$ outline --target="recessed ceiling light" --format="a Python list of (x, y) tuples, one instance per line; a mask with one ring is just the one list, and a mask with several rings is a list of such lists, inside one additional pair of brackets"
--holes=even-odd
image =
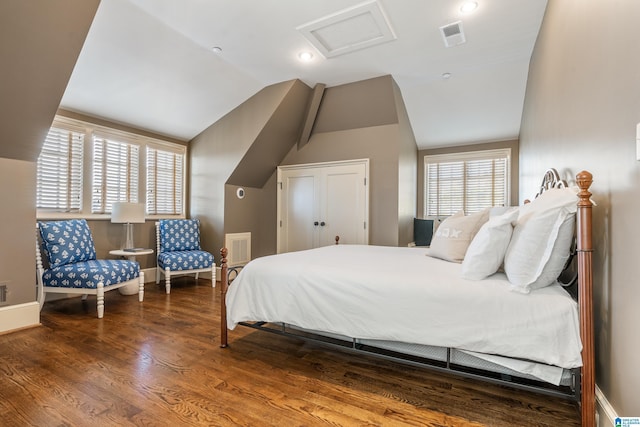
[(468, 14), (471, 13), (477, 9), (478, 5), (479, 4), (475, 1), (465, 1), (460, 8), (460, 12), (464, 14)]
[(307, 51), (303, 51), (304, 52), (300, 52), (298, 55), (299, 60), (303, 62), (308, 62), (312, 60), (313, 59), (313, 55), (311, 52)]
[(216, 53), (220, 53), (222, 52), (222, 48), (217, 46), (213, 46), (215, 47), (212, 47), (212, 51)]

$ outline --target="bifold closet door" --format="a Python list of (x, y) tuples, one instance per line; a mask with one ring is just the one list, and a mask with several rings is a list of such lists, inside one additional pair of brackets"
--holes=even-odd
[(340, 236), (340, 244), (367, 244), (365, 205), (366, 189), (365, 180), (365, 165), (357, 165), (333, 166), (322, 170), (320, 176), (322, 190), (319, 197), (320, 209), (320, 217), (325, 224), (319, 230), (319, 246), (335, 244), (335, 236)]
[(282, 177), (281, 214), (281, 252), (288, 252), (308, 249), (317, 247), (318, 242), (317, 228), (311, 225), (318, 219), (318, 195), (319, 179), (315, 170), (311, 169), (288, 170)]
[(367, 222), (368, 218), (367, 162), (355, 163), (341, 162), (336, 164), (322, 164), (290, 166), (279, 168), (278, 218), (278, 252), (288, 252), (335, 244), (335, 236), (340, 236), (341, 244), (368, 244)]

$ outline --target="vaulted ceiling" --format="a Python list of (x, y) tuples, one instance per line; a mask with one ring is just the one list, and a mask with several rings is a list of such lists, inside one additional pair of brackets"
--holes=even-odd
[[(311, 87), (318, 83), (332, 86), (390, 74), (401, 89), (418, 147), (425, 148), (518, 138), (530, 57), (546, 7), (546, 0), (477, 0), (478, 7), (475, 13), (464, 15), (460, 12), (461, 0), (219, 0), (102, 0), (62, 100), (61, 107), (183, 140), (190, 140), (265, 86), (297, 78)], [(459, 21), (467, 42), (447, 48), (439, 27)], [(314, 55), (309, 62), (300, 62), (298, 53), (308, 51)], [(314, 34), (321, 44), (315, 47), (309, 39)], [(370, 47), (364, 38), (375, 40)]]

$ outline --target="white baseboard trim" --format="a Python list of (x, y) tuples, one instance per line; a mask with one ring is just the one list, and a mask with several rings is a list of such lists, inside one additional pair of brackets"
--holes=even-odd
[(618, 418), (617, 412), (615, 410), (599, 387), (596, 385), (595, 391), (596, 399), (596, 414), (599, 427), (614, 427), (615, 423), (615, 419)]
[(40, 325), (40, 307), (37, 301), (14, 305), (0, 308), (0, 333), (8, 332), (29, 327)]

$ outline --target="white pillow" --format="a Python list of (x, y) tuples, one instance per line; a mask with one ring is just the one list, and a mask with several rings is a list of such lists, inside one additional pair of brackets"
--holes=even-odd
[(509, 245), (513, 230), (513, 223), (518, 219), (518, 208), (513, 208), (502, 214), (491, 217), (480, 229), (470, 244), (465, 255), (462, 265), (461, 277), (465, 279), (474, 280), (481, 280), (497, 272), (504, 260), (505, 254)]
[(577, 209), (577, 190), (565, 188), (547, 190), (532, 202), (520, 207), (518, 219), (509, 245), (505, 255), (504, 266), (505, 272), (512, 285), (512, 289), (520, 292), (527, 293), (532, 289), (540, 288), (554, 283), (561, 271), (568, 256), (573, 234), (573, 226)]
[(482, 225), (488, 220), (489, 210), (485, 209), (483, 211), (466, 216), (461, 211), (443, 221), (439, 226), (431, 242), (429, 254), (430, 256), (443, 259), (448, 261), (461, 262), (464, 258), (469, 245)]

